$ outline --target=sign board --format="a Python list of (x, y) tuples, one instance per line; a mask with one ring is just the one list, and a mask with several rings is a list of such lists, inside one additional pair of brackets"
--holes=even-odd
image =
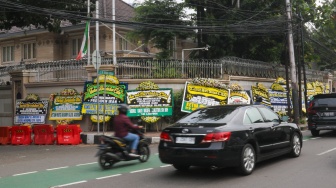
[(34, 101), (18, 101), (20, 100), (16, 101), (15, 112), (14, 123), (17, 124), (29, 123), (38, 124), (44, 124), (45, 122), (45, 118), (47, 113), (49, 101), (48, 100)]
[(185, 87), (182, 104), (181, 109), (182, 112), (185, 112), (190, 113), (195, 110), (208, 106), (223, 105), (227, 104), (227, 102), (229, 94), (229, 90), (212, 87), (203, 86), (197, 85), (187, 82), (186, 81)]
[(52, 104), (50, 111), (49, 120), (64, 120), (68, 119), (75, 120), (82, 120), (81, 108), (82, 106), (82, 95), (55, 95), (53, 99)]
[(141, 91), (136, 90), (126, 91), (126, 104), (130, 106), (130, 108), (131, 108), (127, 114), (129, 117), (150, 116), (157, 116), (161, 117), (166, 116), (171, 116), (173, 110), (172, 89), (166, 89), (162, 88), (164, 89), (152, 90), (139, 90)]
[(101, 58), (100, 53), (95, 50), (92, 54), (92, 63), (95, 68), (95, 69), (99, 69), (99, 68), (101, 65)]
[(98, 74), (103, 75), (104, 74), (105, 75), (109, 75), (114, 76), (115, 75), (114, 71), (98, 70)]

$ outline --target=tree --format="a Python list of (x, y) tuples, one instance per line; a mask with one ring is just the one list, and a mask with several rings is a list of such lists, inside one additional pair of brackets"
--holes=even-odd
[[(45, 0), (36, 0), (32, 1), (28, 0), (14, 0), (10, 1), (0, 0), (1, 5), (0, 10), (0, 29), (8, 30), (15, 26), (21, 28), (34, 26), (38, 28), (42, 27), (50, 31), (57, 32), (61, 31), (60, 25), (62, 20), (68, 20), (74, 25), (82, 20), (74, 19), (66, 15), (65, 13), (70, 13), (85, 16), (87, 15), (87, 0), (59, 0), (55, 1)], [(56, 17), (49, 15), (41, 14), (42, 11), (57, 11), (62, 14), (63, 13), (65, 17)], [(94, 6), (92, 3), (91, 9), (94, 10)]]
[(180, 38), (185, 38), (186, 34), (182, 31), (152, 28), (151, 25), (157, 25), (161, 24), (170, 25), (186, 25), (187, 21), (182, 20), (186, 17), (183, 9), (184, 7), (182, 3), (178, 3), (173, 0), (147, 0), (135, 7), (135, 15), (134, 20), (135, 22), (144, 23), (145, 27), (138, 27), (135, 31), (131, 33), (131, 37), (135, 38), (142, 39), (144, 44), (153, 43), (156, 48), (162, 50), (157, 55), (157, 59), (169, 59), (171, 56), (174, 49), (170, 47), (170, 42), (174, 41), (175, 37)]
[[(220, 58), (224, 56), (234, 56), (249, 59), (259, 60), (269, 62), (278, 62), (282, 61), (285, 39), (286, 41), (287, 23), (285, 16), (285, 1), (273, 1), (241, 0), (203, 1), (205, 0), (186, 0), (186, 6), (196, 10), (196, 14), (194, 20), (197, 26), (210, 25), (215, 27), (222, 26), (225, 32), (214, 32), (202, 30), (198, 33), (199, 46), (207, 44), (212, 46), (206, 55), (202, 55), (201, 58)], [(304, 10), (303, 14), (306, 23), (314, 18), (314, 1), (310, 0), (298, 0), (292, 7)]]
[(309, 62), (316, 62), (322, 70), (327, 69), (336, 69), (335, 61), (336, 63), (336, 52), (335, 54), (336, 46), (336, 1), (334, 0), (332, 1), (327, 1), (320, 5), (316, 7), (314, 17), (309, 25), (309, 29), (306, 31), (305, 38), (305, 48), (310, 49), (309, 54), (305, 53), (306, 59), (310, 57)]

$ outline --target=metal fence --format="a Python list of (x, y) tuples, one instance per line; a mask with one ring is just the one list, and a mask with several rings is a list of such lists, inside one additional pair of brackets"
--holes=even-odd
[[(278, 64), (242, 59), (234, 57), (225, 57), (227, 58), (212, 60), (192, 60), (183, 62), (179, 60), (162, 60), (140, 59), (120, 59), (117, 61), (116, 76), (120, 79), (124, 78), (135, 79), (169, 79), (192, 78), (198, 77), (220, 79), (224, 79), (226, 74), (227, 75), (266, 78), (276, 78), (280, 76), (285, 78), (285, 70), (284, 66)], [(87, 72), (85, 68), (88, 60), (84, 59), (79, 61), (75, 60), (67, 60), (46, 62), (30, 64), (8, 66), (4, 67), (0, 67), (0, 80), (6, 82), (9, 77), (9, 72), (15, 71), (26, 70), (35, 73), (35, 82), (41, 82), (58, 81), (62, 82), (67, 81), (83, 81), (87, 80)], [(327, 72), (307, 70), (306, 73), (307, 81), (322, 81)], [(113, 64), (113, 58), (102, 58), (102, 65)]]

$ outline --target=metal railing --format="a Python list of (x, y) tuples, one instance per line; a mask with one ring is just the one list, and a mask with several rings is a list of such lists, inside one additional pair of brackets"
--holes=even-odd
[[(280, 76), (285, 78), (285, 70), (284, 66), (278, 64), (242, 59), (234, 57), (225, 57), (227, 58), (212, 60), (194, 60), (184, 61), (184, 67), (182, 73), (182, 64), (180, 60), (163, 60), (141, 59), (120, 59), (117, 61), (116, 76), (120, 79), (126, 78), (133, 79), (173, 79), (202, 77), (205, 78), (224, 79), (226, 75), (266, 78), (276, 78)], [(67, 60), (47, 62), (0, 67), (0, 80), (8, 81), (9, 77), (9, 72), (24, 70), (26, 70), (36, 74), (34, 82), (41, 82), (58, 81), (62, 82), (67, 81), (83, 81), (87, 80), (88, 75), (85, 67), (88, 61), (84, 59), (79, 61), (75, 60)], [(307, 81), (322, 81), (324, 76), (329, 72), (323, 71), (306, 70)], [(113, 60), (112, 58), (102, 58), (102, 65), (112, 64)]]

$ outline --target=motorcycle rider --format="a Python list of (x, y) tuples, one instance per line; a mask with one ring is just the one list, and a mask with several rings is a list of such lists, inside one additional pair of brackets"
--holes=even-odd
[(125, 104), (120, 104), (118, 108), (119, 114), (116, 116), (115, 116), (113, 121), (115, 134), (116, 137), (122, 138), (130, 142), (131, 152), (129, 155), (135, 157), (140, 156), (136, 154), (137, 145), (138, 145), (140, 137), (137, 135), (129, 132), (129, 129), (139, 129), (143, 128), (142, 126), (138, 126), (132, 123), (129, 117), (127, 117), (127, 110), (129, 110), (129, 106)]

